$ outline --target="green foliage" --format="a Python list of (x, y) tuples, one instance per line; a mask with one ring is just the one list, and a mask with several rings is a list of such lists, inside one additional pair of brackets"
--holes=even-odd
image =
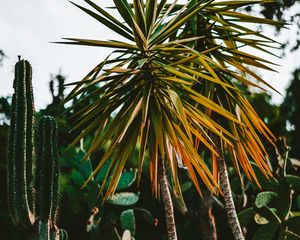
[[(123, 20), (119, 20), (93, 1), (85, 0), (89, 8), (73, 3), (76, 7), (126, 39), (108, 41), (88, 39), (64, 38), (68, 41), (58, 43), (112, 48), (116, 49), (86, 75), (82, 81), (74, 83), (75, 87), (67, 97), (65, 103), (76, 98), (78, 102), (70, 109), (76, 121), (75, 130), (81, 130), (71, 145), (76, 145), (79, 140), (89, 135), (93, 136), (94, 140), (87, 152), (88, 157), (106, 145), (110, 146), (88, 180), (90, 181), (111, 158), (109, 169), (113, 176), (105, 179), (104, 198), (110, 197), (115, 191), (125, 165), (138, 145), (140, 152), (137, 163), (139, 180), (147, 154), (151, 166), (157, 166), (157, 155), (165, 156), (172, 166), (177, 166), (177, 157), (182, 159), (195, 185), (200, 193), (197, 175), (211, 191), (215, 191), (216, 182), (199, 153), (203, 151), (216, 155), (215, 146), (209, 136), (213, 134), (227, 143), (228, 153), (237, 158), (236, 166), (240, 165), (247, 173), (248, 178), (255, 177), (247, 157), (253, 158), (264, 173), (271, 174), (263, 159), (265, 153), (258, 131), (270, 141), (274, 138), (236, 86), (236, 82), (262, 88), (246, 78), (239, 72), (244, 72), (252, 76), (267, 87), (273, 88), (246, 66), (250, 65), (270, 70), (269, 61), (241, 51), (239, 46), (249, 46), (265, 52), (270, 52), (263, 46), (276, 45), (270, 38), (243, 26), (243, 22), (259, 23), (282, 26), (282, 23), (235, 12), (239, 7), (268, 2), (270, 0), (248, 1), (224, 1), (220, 2), (208, 1), (190, 1), (184, 5), (180, 3), (168, 4), (164, 1), (134, 1), (132, 5), (127, 1), (114, 1), (115, 9)], [(150, 175), (155, 194), (157, 195), (158, 185), (156, 168), (152, 167)], [(170, 173), (177, 192), (181, 192), (177, 172), (174, 168)], [(194, 142), (200, 142), (201, 149), (196, 148)], [(77, 106), (81, 103), (86, 103), (83, 108)], [(253, 36), (247, 40), (241, 36)]]
[(123, 211), (120, 216), (120, 220), (121, 226), (123, 230), (123, 231), (128, 230), (130, 231), (133, 236), (135, 235), (136, 227), (136, 222), (134, 214), (134, 210), (133, 209), (130, 209)]
[(127, 192), (123, 192), (121, 193), (116, 193), (110, 197), (107, 201), (107, 202), (115, 205), (126, 206), (134, 205), (138, 200), (139, 199), (139, 195), (134, 193)]
[(276, 234), (278, 229), (278, 224), (271, 222), (261, 227), (254, 236), (252, 240), (272, 240)]
[[(123, 171), (117, 185), (116, 190), (116, 191), (125, 189), (129, 187), (135, 182), (137, 175), (136, 169), (130, 169), (132, 170), (124, 171)], [(102, 185), (103, 182), (105, 182), (106, 176), (109, 170), (109, 167), (111, 163), (111, 160), (108, 160), (101, 169), (96, 176), (95, 181)], [(106, 178), (110, 179), (105, 184), (104, 189), (106, 190), (108, 186), (112, 176), (110, 174), (109, 177)]]
[(278, 215), (277, 214), (278, 212), (276, 208), (270, 208), (267, 206), (263, 206), (265, 207), (255, 209), (256, 215), (255, 213), (254, 219), (256, 223), (260, 225), (264, 225), (268, 223), (269, 222), (273, 222), (280, 223), (281, 221)]
[[(298, 68), (292, 73), (292, 77), (291, 82), (286, 91), (286, 94), (283, 102), (281, 106), (281, 112), (282, 116), (284, 116), (287, 123), (290, 127), (286, 130), (288, 130), (288, 140), (291, 147), (291, 154), (290, 152), (291, 157), (300, 158), (300, 140), (299, 142), (300, 134), (300, 117), (299, 119), (300, 111), (300, 98), (299, 94), (300, 88), (300, 68)], [(300, 39), (299, 42), (300, 44)]]
[(299, 235), (300, 235), (300, 228), (299, 230), (300, 222), (300, 216), (296, 216), (289, 218), (287, 221), (288, 231), (295, 233)]
[(239, 215), (238, 216), (241, 227), (247, 226), (252, 221), (253, 221), (255, 214), (254, 208), (253, 207), (249, 207), (251, 208), (248, 208), (239, 213)]
[(242, 226), (246, 226), (250, 224), (253, 218), (257, 224), (262, 225), (253, 237), (253, 240), (263, 239), (270, 240), (274, 239), (275, 235), (281, 239), (290, 239), (290, 235), (296, 236), (300, 237), (300, 231), (299, 227), (300, 219), (296, 211), (292, 211), (293, 197), (293, 192), (299, 192), (300, 177), (291, 174), (287, 174), (287, 162), (289, 161), (288, 154), (289, 148), (286, 148), (285, 152), (279, 156), (285, 155), (285, 157), (281, 171), (281, 177), (278, 182), (271, 179), (269, 184), (262, 184), (266, 191), (258, 193), (255, 199), (254, 206), (246, 209), (239, 214), (239, 219)]
[(300, 191), (300, 177), (298, 176), (291, 175), (287, 175), (286, 177), (286, 181), (288, 185), (289, 184), (291, 188), (297, 190), (299, 193)]
[(123, 172), (117, 186), (116, 190), (119, 191), (117, 190), (122, 190), (129, 187), (135, 182), (136, 178), (136, 171), (129, 170), (131, 171), (127, 171)]
[(300, 195), (298, 195), (296, 199), (298, 209), (300, 210)]
[(260, 170), (258, 166), (254, 163), (251, 164), (251, 165), (255, 173), (259, 183), (262, 189), (266, 190), (267, 189), (274, 190), (278, 187), (279, 183), (278, 182), (275, 178), (271, 177), (269, 177), (267, 178)]
[(274, 192), (261, 192), (263, 193), (259, 193), (256, 197), (255, 201), (255, 205), (258, 209), (259, 208), (269, 205), (272, 202), (278, 197), (278, 194)]
[[(101, 235), (102, 228), (106, 225), (108, 220), (119, 223), (121, 228), (126, 225), (125, 220), (128, 216), (128, 222), (131, 210), (132, 214), (136, 214), (148, 224), (153, 225), (153, 218), (151, 214), (148, 210), (141, 208), (126, 209), (127, 207), (136, 205), (140, 199), (139, 194), (128, 191), (134, 188), (134, 184), (136, 181), (137, 173), (136, 169), (123, 170), (116, 189), (117, 192), (104, 202), (103, 201), (103, 196), (99, 192), (101, 187), (106, 188), (108, 185), (104, 183), (106, 177), (110, 179), (109, 170), (110, 160), (106, 163), (87, 186), (85, 183), (92, 173), (92, 164), (90, 158), (85, 158), (86, 154), (82, 149), (76, 148), (70, 148), (62, 155), (61, 162), (63, 167), (71, 170), (67, 177), (70, 181), (71, 187), (70, 185), (64, 190), (74, 204), (75, 201), (77, 207), (84, 202), (90, 210), (90, 215), (85, 228), (91, 239), (97, 239), (97, 237)], [(134, 235), (135, 233), (131, 227), (130, 230), (131, 234)], [(116, 228), (112, 229), (112, 233), (118, 230)], [(123, 212), (118, 212), (120, 208)]]
[[(268, 178), (262, 174), (257, 165), (252, 165), (254, 171), (263, 190), (274, 193), (275, 195), (282, 196), (280, 201), (283, 203), (283, 207), (278, 207), (278, 197), (272, 198), (272, 201), (264, 200), (258, 200), (260, 208), (258, 209), (254, 202), (252, 207), (247, 209), (241, 213), (241, 224), (247, 227), (255, 222), (266, 223), (258, 226), (262, 229), (258, 231), (262, 235), (256, 234), (256, 239), (268, 239), (267, 234), (272, 235), (275, 231), (275, 237), (279, 229), (277, 224), (280, 220), (278, 215), (287, 216), (287, 211), (290, 215), (287, 221), (289, 226), (285, 233), (288, 239), (299, 239), (291, 232), (296, 232), (298, 223), (296, 209), (300, 212), (300, 198), (297, 177), (296, 175), (288, 174), (286, 178), (287, 185), (284, 185), (283, 189), (279, 189), (279, 185), (284, 184), (274, 178)], [(64, 226), (68, 226), (68, 232), (70, 230), (75, 237), (82, 239), (87, 238), (86, 236), (77, 235), (78, 229), (83, 227), (87, 220), (81, 218), (87, 215), (86, 209), (90, 210), (95, 206), (99, 206), (101, 201), (101, 195), (97, 199), (99, 190), (103, 183), (108, 168), (110, 164), (104, 165), (100, 171), (104, 169), (102, 177), (97, 180), (98, 173), (90, 184), (81, 190), (81, 187), (91, 174), (95, 168), (93, 163), (98, 159), (98, 155), (91, 161), (87, 161), (81, 160), (86, 153), (75, 149), (69, 157), (64, 158), (64, 164), (69, 165), (68, 169), (65, 165), (63, 180), (66, 199), (64, 199), (64, 207), (70, 211), (78, 213), (78, 215), (70, 214), (68, 221), (63, 222)], [(208, 13), (210, 18), (207, 22), (209, 27), (193, 28), (193, 31), (198, 31), (205, 36), (204, 40), (197, 40), (197, 45), (203, 46), (202, 41), (206, 44), (210, 42), (214, 45), (215, 41), (211, 38), (209, 29), (213, 29), (213, 36), (219, 35), (231, 40), (235, 38), (245, 39), (245, 45), (248, 45), (246, 37), (251, 31), (247, 30), (242, 34), (242, 29), (231, 27), (230, 23), (237, 23), (238, 18), (232, 17), (233, 21), (228, 21), (227, 18), (219, 18), (222, 14), (211, 12), (212, 8), (208, 4), (208, 7), (203, 14)], [(183, 236), (179, 239), (197, 239), (201, 238), (202, 233), (197, 230), (201, 227), (197, 226), (198, 220), (203, 217), (196, 204), (202, 200), (194, 201), (199, 198), (197, 194), (190, 194), (195, 190), (190, 180), (186, 181), (181, 186), (182, 193), (184, 191), (185, 200), (187, 200), (188, 214), (178, 218), (177, 224), (180, 229), (179, 234)], [(293, 90), (290, 101), (285, 104), (286, 113), (280, 115), (279, 107), (271, 104), (265, 105), (261, 104), (261, 101), (269, 102), (269, 99), (260, 95), (261, 99), (257, 99), (257, 102), (252, 103), (258, 110), (260, 116), (262, 116), (259, 109), (264, 112), (265, 117), (261, 118), (269, 124), (274, 124), (270, 128), (275, 131), (276, 135), (285, 124), (277, 120), (279, 115), (284, 116), (292, 114), (295, 121), (299, 115), (297, 112), (290, 111), (292, 102), (297, 104), (297, 92), (299, 92), (294, 84), (289, 90)], [(107, 232), (111, 230), (113, 226), (119, 229), (120, 211), (123, 211), (125, 207), (105, 203), (99, 212), (94, 215), (93, 225), (97, 231)], [(153, 218), (150, 212), (154, 212), (159, 221), (163, 219), (159, 214), (161, 210), (160, 205), (156, 205), (155, 200), (151, 198), (151, 194), (146, 195), (147, 188), (142, 183), (141, 193), (134, 209), (134, 213), (137, 218), (140, 213), (149, 225), (153, 223)], [(235, 176), (235, 181), (234, 193), (237, 204), (241, 210), (242, 207), (240, 199), (243, 194), (247, 196), (248, 204), (254, 199), (258, 189), (254, 188), (249, 182), (245, 181), (245, 192), (241, 193), (241, 185), (238, 181), (239, 177)], [(126, 192), (130, 191), (135, 192), (134, 182), (137, 176), (130, 171), (122, 171), (120, 180), (116, 188), (118, 192), (126, 189)], [(226, 231), (225, 225), (220, 213), (222, 206), (215, 204), (213, 210), (216, 219), (221, 224), (217, 224), (219, 239), (226, 235), (226, 239), (230, 238)], [(209, 64), (218, 75), (220, 69), (215, 70), (214, 64), (211, 60), (216, 52), (216, 57), (220, 56), (225, 57), (221, 54), (226, 51), (225, 44), (221, 44), (220, 51), (210, 50), (210, 46), (201, 50), (209, 53), (204, 55), (206, 60), (210, 60)], [(147, 231), (142, 230), (143, 226), (139, 225), (140, 221), (137, 221), (137, 233), (144, 233), (143, 239), (158, 239), (163, 238), (163, 231), (159, 228), (157, 236), (151, 238), (152, 230), (147, 229)], [(91, 88), (90, 84), (86, 84), (89, 86), (86, 96), (89, 95), (89, 104), (96, 101), (98, 96), (105, 96), (104, 91), (100, 91), (97, 87)], [(68, 133), (68, 125), (66, 119), (63, 119), (64, 123), (63, 127), (64, 133), (59, 136), (60, 140), (65, 143), (69, 142), (65, 139), (72, 139)], [(112, 28), (122, 33), (127, 32), (126, 37), (132, 33), (125, 27), (132, 26), (130, 18), (127, 18), (128, 26), (124, 24), (125, 29), (118, 29), (114, 23), (115, 19), (111, 20), (113, 23)], [(87, 105), (88, 101), (80, 99), (78, 102), (77, 108), (73, 106), (71, 108), (72, 111), (83, 110)], [(148, 59), (143, 56), (137, 62), (140, 69), (149, 64)], [(230, 50), (228, 55), (232, 55), (239, 61), (246, 61), (247, 55), (241, 58), (233, 52), (231, 54), (232, 47), (228, 46)], [(95, 8), (100, 14), (98, 16), (94, 14), (99, 22), (105, 22), (106, 18), (104, 17), (99, 20), (103, 13), (102, 9)], [(289, 201), (290, 194), (288, 186), (295, 191), (295, 197), (293, 202)], [(171, 80), (181, 79), (178, 72), (173, 79), (166, 79), (160, 82), (170, 84)], [(148, 23), (153, 17), (153, 11), (148, 11), (146, 14)], [(0, 217), (9, 222), (5, 215), (1, 204)], [(121, 73), (112, 73), (113, 74), (127, 76), (134, 76), (136, 73), (128, 74), (127, 72)], [(258, 229), (249, 227), (246, 232), (250, 235)], [(62, 240), (66, 234), (64, 230), (58, 229)], [(212, 77), (212, 75), (206, 68), (205, 73), (205, 78)], [(117, 239), (117, 237), (113, 238), (110, 234), (99, 239)], [(293, 154), (299, 154), (299, 147), (293, 147)], [(293, 138), (295, 145), (299, 142), (296, 134)], [(94, 8), (97, 5), (92, 5), (92, 1), (86, 0), (86, 2)], [(281, 5), (285, 2), (288, 5), (296, 1), (282, 1)], [(51, 106), (51, 111), (55, 112), (58, 106)], [(164, 8), (162, 2), (157, 8), (161, 10)], [(139, 206), (147, 207), (150, 211), (138, 208)], [(221, 11), (225, 4), (217, 5)], [(149, 32), (149, 29), (141, 27), (142, 31)], [(86, 138), (93, 138), (92, 133), (84, 137)], [(97, 81), (93, 75), (87, 82), (93, 80)], [(53, 95), (53, 100), (63, 94)], [(169, 46), (176, 50), (177, 46), (174, 44)], [(200, 18), (204, 25), (206, 18)], [(205, 80), (201, 80), (201, 88), (204, 84)], [(271, 159), (273, 166), (276, 160)], [(109, 60), (113, 64), (114, 57)], [(107, 190), (107, 182), (103, 188)], [(268, 8), (267, 10), (273, 11), (274, 8)], [(290, 210), (291, 205), (297, 206)], [(106, 162), (111, 164), (111, 158)], [(274, 174), (276, 177), (276, 168), (274, 168)], [(126, 179), (122, 185), (122, 178)], [(173, 8), (178, 10), (178, 5)], [(157, 29), (158, 34), (162, 29)], [(154, 5), (154, 1), (148, 1)], [(122, 14), (126, 17), (126, 11)], [(1, 140), (1, 146), (5, 142)], [(12, 237), (6, 239), (18, 239)], [(0, 204), (4, 203), (1, 198)], [(51, 236), (55, 235), (52, 230)], [(259, 197), (263, 199), (264, 194)], [(188, 78), (183, 80), (188, 82)], [(173, 39), (177, 36), (171, 36)], [(255, 61), (251, 63), (258, 64)], [(180, 179), (182, 177), (180, 173), (179, 175)], [(174, 14), (177, 11), (171, 12)], [(234, 28), (234, 31), (229, 30)], [(105, 225), (106, 221), (109, 224)], [(195, 21), (196, 17), (192, 19)], [(139, 83), (142, 81), (135, 81)], [(91, 123), (96, 122), (92, 120)], [(143, 21), (141, 18), (139, 21)], [(184, 30), (183, 32), (189, 32)], [(68, 163), (72, 161), (74, 163)], [(288, 191), (285, 191), (287, 187)], [(92, 13), (87, 11), (87, 13)], [(106, 171), (105, 166), (107, 166)]]

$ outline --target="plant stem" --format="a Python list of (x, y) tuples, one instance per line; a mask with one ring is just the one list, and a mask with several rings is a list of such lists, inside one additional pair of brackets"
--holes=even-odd
[(164, 160), (161, 156), (158, 159), (158, 174), (162, 199), (163, 200), (165, 213), (167, 229), (168, 237), (169, 240), (175, 240), (179, 239), (177, 237), (175, 221), (174, 214), (173, 204), (170, 191), (169, 189), (165, 166), (164, 164)]
[(222, 191), (224, 195), (225, 208), (227, 213), (229, 225), (230, 225), (235, 240), (243, 240), (245, 239), (242, 232), (239, 221), (238, 220), (236, 211), (232, 195), (231, 190), (226, 164), (221, 146), (220, 140), (218, 139), (215, 143), (217, 147), (217, 151), (219, 155), (217, 163), (220, 176), (220, 184)]
[(199, 239), (206, 240), (217, 240), (217, 232), (215, 220), (213, 213), (213, 206), (214, 200), (211, 193), (208, 190), (204, 189), (203, 192), (203, 202), (200, 207), (199, 215), (199, 219), (200, 221), (198, 226), (201, 233), (201, 238)]

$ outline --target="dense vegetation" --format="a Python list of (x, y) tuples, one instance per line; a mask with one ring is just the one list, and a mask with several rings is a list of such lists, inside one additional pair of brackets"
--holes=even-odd
[[(59, 210), (54, 207), (52, 215), (60, 215), (54, 220), (50, 216), (51, 226), (55, 232), (56, 224), (67, 231), (70, 239), (119, 239), (128, 232), (137, 239), (167, 239), (168, 215), (165, 217), (164, 203), (152, 195), (159, 196), (157, 182), (148, 176), (149, 169), (153, 168), (153, 162), (147, 161), (158, 148), (161, 155), (167, 142), (159, 143), (156, 149), (150, 141), (150, 152), (145, 152), (143, 167), (137, 163), (141, 156), (141, 145), (133, 142), (127, 137), (122, 149), (111, 144), (114, 135), (101, 145), (95, 145), (94, 118), (78, 122), (78, 113), (88, 117), (95, 103), (106, 102), (112, 109), (97, 112), (96, 120), (108, 123), (105, 134), (126, 135), (127, 122), (113, 121), (119, 116), (114, 113), (115, 108), (97, 84), (79, 85), (67, 98), (72, 104), (67, 108), (60, 103), (64, 98), (64, 76), (60, 74), (51, 77), (49, 88), (53, 98), (52, 103), (35, 114), (37, 120), (41, 119), (40, 128), (43, 129), (46, 115), (55, 116), (58, 124), (58, 141), (60, 156), (60, 205)], [(245, 93), (243, 101), (249, 101), (263, 121), (267, 124), (277, 139), (274, 145), (268, 138), (262, 140), (269, 157), (266, 159), (267, 167), (263, 168), (255, 161), (249, 161), (253, 173), (245, 171), (243, 164), (247, 164), (239, 159), (243, 171), (238, 171), (229, 148), (224, 151), (225, 145), (218, 147), (219, 142), (226, 141), (226, 137), (216, 138), (218, 131), (214, 130), (207, 131), (211, 136), (206, 138), (205, 151), (197, 150), (204, 162), (212, 172), (212, 178), (217, 171), (212, 155), (218, 156), (226, 161), (231, 187), (231, 191), (242, 230), (247, 239), (299, 239), (300, 213), (300, 175), (299, 146), (300, 124), (299, 119), (300, 103), (299, 99), (300, 78), (299, 69), (295, 70), (283, 102), (280, 106), (274, 105), (270, 102), (270, 97), (266, 92), (252, 94), (246, 83), (246, 79), (239, 78), (242, 84), (232, 83), (233, 74), (225, 77), (217, 66), (212, 69), (203, 62), (222, 56), (210, 50), (213, 46), (211, 42), (198, 39), (191, 25), (187, 24), (185, 35), (175, 28), (181, 38), (197, 51), (205, 45), (209, 55), (201, 62), (205, 67), (200, 79), (222, 79), (225, 83), (205, 83), (208, 90), (202, 92), (200, 86), (196, 84), (193, 89), (210, 98), (217, 106), (208, 101), (201, 111), (215, 121), (210, 122), (216, 128), (221, 125), (229, 131), (234, 131), (230, 127), (232, 120), (224, 110), (214, 110), (224, 107), (229, 111), (231, 102), (223, 101), (228, 98), (224, 89), (231, 84), (236, 85)], [(225, 208), (221, 194), (213, 195), (204, 185), (213, 190), (214, 186), (209, 184), (205, 175), (193, 176), (193, 168), (188, 166), (186, 158), (183, 162), (179, 163), (175, 173), (170, 158), (160, 174), (166, 173), (167, 184), (174, 207), (178, 239), (234, 239), (227, 218)], [(148, 57), (143, 51), (145, 46), (141, 33), (137, 34), (133, 24), (126, 18), (135, 35), (129, 37), (141, 40), (137, 44), (138, 50), (121, 49), (131, 55), (127, 59), (125, 54), (115, 60), (108, 59), (99, 65), (116, 63), (120, 64), (99, 76), (99, 68), (94, 69), (84, 81), (91, 82), (100, 77), (119, 80), (124, 78), (130, 82), (140, 80), (138, 69), (142, 68), (141, 78), (151, 75), (149, 70), (153, 65), (148, 63), (155, 59), (155, 64), (164, 59), (160, 66), (155, 66), (154, 72), (161, 66), (165, 70), (163, 78), (168, 78), (177, 84), (167, 86), (177, 91), (177, 85), (194, 81), (185, 63), (177, 66), (186, 72), (184, 77), (172, 67), (171, 60), (183, 61), (182, 50), (178, 54), (173, 36), (163, 36), (171, 39), (174, 49), (170, 50), (159, 41), (165, 40), (159, 34), (157, 41), (152, 39), (160, 55)], [(1, 141), (0, 152), (1, 199), (0, 222), (1, 235), (5, 239), (25, 239), (32, 234), (32, 229), (21, 226), (15, 227), (7, 210), (7, 197), (6, 173), (9, 126), (15, 115), (11, 109), (15, 98), (3, 97), (0, 100), (0, 137)], [(171, 121), (171, 127), (175, 128), (178, 121), (186, 128), (193, 128), (187, 125), (180, 109), (171, 109), (168, 103), (162, 103), (161, 97), (160, 102)], [(293, 5), (277, 8), (272, 13), (264, 11), (266, 17), (280, 19), (279, 11), (284, 11)], [(102, 23), (106, 22), (100, 17), (103, 11), (88, 1), (100, 14), (96, 15), (81, 7), (86, 12)], [(175, 99), (181, 99), (185, 108), (193, 99), (184, 97), (184, 92), (178, 93)], [(129, 129), (134, 132), (143, 116), (136, 115), (138, 120), (127, 117), (133, 124)], [(74, 40), (76, 44), (107, 45), (109, 48), (111, 43), (88, 42), (84, 40)], [(145, 122), (155, 119), (158, 109), (149, 109), (149, 116), (145, 115)], [(126, 156), (107, 156), (109, 146), (116, 152), (126, 151)], [(184, 147), (188, 145), (187, 134), (177, 130), (176, 134), (184, 143)], [(111, 170), (120, 158), (124, 164), (117, 173)], [(158, 134), (157, 125), (151, 123), (149, 130), (154, 138)], [(199, 21), (200, 17), (191, 15), (189, 24)], [(138, 104), (139, 100), (133, 99), (131, 90), (125, 89), (130, 92), (126, 97)], [(102, 158), (106, 158), (98, 172), (94, 171)], [(196, 33), (206, 35), (206, 39), (213, 38), (209, 31)], [(106, 86), (106, 91), (115, 91), (113, 84)], [(48, 218), (38, 216), (35, 218), (46, 222)], [(207, 109), (215, 111), (219, 114), (207, 114)], [(228, 62), (237, 68), (242, 67), (237, 63)], [(156, 91), (164, 92), (162, 83)], [(193, 64), (201, 69), (199, 62), (194, 60)], [(130, 61), (129, 67), (125, 70), (119, 66), (125, 66)], [(169, 116), (178, 114), (176, 121)], [(273, 178), (269, 175), (267, 169), (272, 170)], [(128, 73), (137, 77), (132, 79), (128, 77)], [(240, 98), (238, 91), (231, 93)], [(202, 199), (198, 194), (201, 185)], [(170, 92), (165, 92), (163, 96), (167, 98)], [(106, 114), (106, 118), (101, 119), (100, 114)], [(221, 30), (213, 29), (219, 33), (222, 40)], [(52, 196), (41, 198), (54, 200)], [(36, 200), (36, 206), (43, 201)], [(256, 144), (255, 140), (246, 144)], [(55, 169), (46, 165), (45, 169)], [(89, 184), (82, 188), (88, 179)], [(188, 122), (194, 117), (189, 115)], [(56, 95), (54, 90), (57, 86), (58, 90)], [(137, 104), (133, 104), (133, 113)], [(99, 99), (97, 94), (105, 97)], [(229, 51), (227, 47), (221, 51)], [(142, 16), (136, 16), (141, 21)], [(131, 108), (130, 103), (125, 108)], [(209, 139), (214, 139), (214, 145)], [(147, 32), (147, 28), (140, 30)], [(44, 134), (40, 132), (41, 139)], [(139, 138), (143, 139), (143, 133)]]

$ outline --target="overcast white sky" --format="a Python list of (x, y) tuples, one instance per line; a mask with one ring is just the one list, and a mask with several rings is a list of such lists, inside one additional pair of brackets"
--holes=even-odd
[[(12, 95), (12, 86), (14, 75), (14, 65), (17, 60), (17, 56), (20, 55), (31, 62), (33, 67), (33, 82), (36, 106), (39, 108), (43, 107), (51, 101), (49, 92), (48, 83), (51, 74), (58, 73), (61, 67), (62, 73), (67, 76), (67, 82), (78, 81), (111, 51), (111, 49), (60, 45), (49, 42), (58, 41), (63, 37), (95, 38), (96, 39), (115, 39), (120, 37), (115, 35), (108, 29), (102, 26), (96, 21), (74, 6), (66, 0), (0, 0), (0, 47), (8, 56), (0, 70), (0, 96)], [(261, 74), (266, 80), (275, 86), (279, 91), (283, 93), (290, 78), (290, 74), (296, 66), (300, 66), (299, 52), (291, 54), (288, 53), (284, 59), (275, 59), (276, 62), (283, 66), (276, 69), (279, 73), (269, 73), (265, 72)], [(292, 25), (290, 30), (285, 31), (281, 38), (275, 37), (276, 40), (289, 39), (293, 39), (295, 32)], [(102, 6), (112, 6), (112, 0), (94, 0)], [(274, 102), (279, 103), (282, 99), (279, 94), (274, 94)], [(85, 1), (76, 0), (77, 3), (81, 4)], [(273, 32), (271, 29), (267, 31), (269, 35)], [(268, 56), (269, 59), (274, 59)]]

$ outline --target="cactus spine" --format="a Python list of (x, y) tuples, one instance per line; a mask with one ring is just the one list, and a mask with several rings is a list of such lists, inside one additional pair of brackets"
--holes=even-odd
[(59, 166), (58, 161), (57, 138), (57, 129), (56, 122), (54, 118), (49, 116), (43, 116), (39, 122), (39, 134), (38, 132), (39, 139), (36, 162), (36, 178), (35, 182), (36, 198), (36, 215), (42, 222), (47, 223), (49, 219), (54, 226), (56, 215), (58, 210), (59, 188)]
[(33, 116), (34, 112), (34, 107), (31, 80), (32, 82), (32, 70), (28, 61), (23, 60), (19, 60), (15, 66), (14, 93), (12, 99), (12, 113), (8, 152), (8, 167), (7, 171), (8, 175), (8, 196), (9, 210), (14, 224), (32, 224), (34, 220), (32, 216), (32, 190), (31, 186), (32, 176), (32, 169), (34, 146), (33, 141), (34, 130), (33, 132), (34, 120)]

